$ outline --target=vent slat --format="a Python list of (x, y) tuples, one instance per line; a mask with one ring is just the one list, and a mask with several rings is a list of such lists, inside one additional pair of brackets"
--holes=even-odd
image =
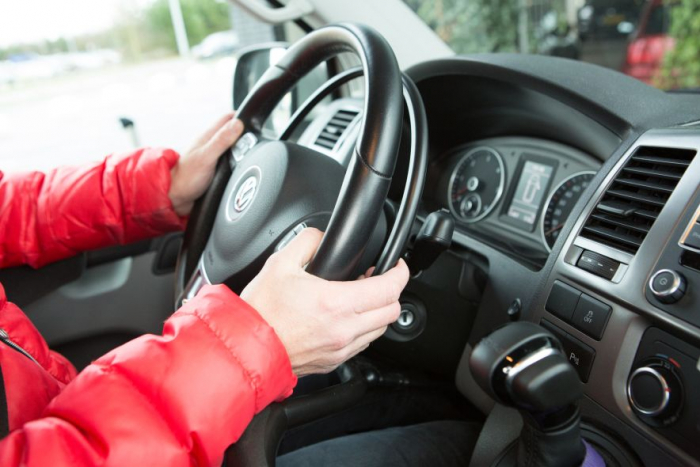
[(641, 244), (642, 240), (636, 237), (619, 233), (617, 231), (598, 226), (594, 227), (585, 226), (584, 230), (595, 234), (595, 235), (613, 240), (634, 248), (638, 249)]
[(681, 175), (674, 173), (665, 172), (658, 170), (641, 167), (625, 167), (622, 171), (636, 175), (666, 179), (676, 181), (680, 181)]
[(607, 194), (631, 201), (636, 201), (636, 202), (649, 204), (655, 206), (662, 207), (665, 205), (666, 199), (661, 199), (631, 191), (625, 190), (619, 190), (609, 189)]
[(637, 210), (635, 214), (639, 217), (640, 217), (644, 218), (648, 220), (655, 221), (658, 216), (658, 213), (653, 211), (643, 210)]
[(359, 113), (359, 111), (349, 110), (338, 110), (331, 118), (322, 130), (314, 143), (315, 145), (332, 150), (338, 142), (346, 130)]
[(637, 156), (632, 158), (633, 161), (648, 163), (681, 168), (685, 169), (690, 165), (689, 161), (661, 157), (647, 156)]
[(614, 248), (634, 254), (636, 253), (680, 180), (696, 154), (693, 150), (653, 147), (639, 147), (622, 169), (587, 220), (581, 233), (582, 236)]
[(590, 216), (599, 221), (603, 224), (610, 224), (617, 227), (621, 227), (641, 233), (646, 234), (649, 230), (649, 226), (645, 224), (635, 224), (629, 221), (624, 221), (608, 215), (595, 213)]
[(670, 187), (663, 185), (658, 184), (634, 179), (623, 179), (619, 178), (614, 181), (620, 184), (637, 188), (649, 190), (654, 191), (658, 191), (669, 194), (673, 192), (674, 187)]

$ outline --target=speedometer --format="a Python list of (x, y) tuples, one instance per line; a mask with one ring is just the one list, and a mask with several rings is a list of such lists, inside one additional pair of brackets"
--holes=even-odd
[(542, 218), (542, 234), (548, 250), (550, 251), (557, 239), (561, 230), (570, 214), (574, 206), (594, 176), (596, 172), (580, 172), (570, 176), (561, 182), (552, 193), (549, 198), (546, 205), (546, 210)]
[(503, 192), (504, 187), (505, 173), (502, 157), (494, 149), (487, 147), (478, 147), (468, 152), (460, 159), (451, 176), (449, 187), (449, 206), (454, 215), (460, 220), (467, 223), (479, 221), (489, 214), (496, 206)]

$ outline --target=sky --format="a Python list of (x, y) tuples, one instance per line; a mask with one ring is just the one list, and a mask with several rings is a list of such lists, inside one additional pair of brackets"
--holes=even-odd
[(120, 8), (129, 7), (142, 7), (154, 0), (0, 0), (0, 47), (23, 43), (31, 43), (47, 39), (53, 40), (62, 37), (69, 37), (102, 30), (112, 25)]

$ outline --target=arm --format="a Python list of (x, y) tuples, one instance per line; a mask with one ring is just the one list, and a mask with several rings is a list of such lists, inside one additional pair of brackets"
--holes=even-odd
[(289, 395), (296, 381), (285, 349), (274, 331), (259, 314), (224, 286), (208, 286), (166, 322), (162, 336), (144, 336), (116, 349), (90, 365), (49, 404), (42, 418), (27, 423), (0, 442), (0, 465), (44, 465), (107, 466), (141, 465), (196, 466), (220, 465), (224, 450), (238, 439), (253, 416), (271, 402)]
[(78, 252), (120, 243), (127, 243), (182, 228), (184, 221), (174, 212), (168, 193), (170, 186), (170, 172), (179, 159), (178, 154), (170, 150), (144, 149), (124, 156), (109, 156), (102, 162), (78, 168), (59, 168), (46, 173), (35, 172), (13, 175), (0, 175), (0, 229), (3, 233), (0, 239), (0, 268), (25, 264), (35, 267), (70, 256)]
[[(293, 376), (330, 371), (365, 348), (399, 316), (399, 295), (408, 280), (408, 269), (403, 261), (383, 276), (348, 282), (328, 282), (304, 272), (304, 268), (319, 247), (323, 233), (308, 228), (281, 251), (271, 256), (262, 270), (242, 293), (246, 303), (222, 285), (206, 287), (167, 321), (162, 336), (146, 335), (114, 350), (87, 368), (50, 402), (41, 416), (13, 424), (12, 410), (18, 410), (8, 390), (11, 434), (0, 442), (0, 465), (73, 465), (80, 466), (143, 465), (194, 466), (220, 465), (224, 450), (238, 439), (253, 415), (274, 400), (288, 396), (297, 379)], [(47, 348), (36, 332), (22, 332), (12, 325), (13, 334), (26, 336), (18, 343), (38, 357), (39, 364), (45, 365), (41, 350)], [(3, 368), (6, 387), (24, 392), (31, 381), (11, 381), (13, 373)], [(33, 362), (11, 350), (7, 350), (27, 372), (37, 370)]]
[(183, 158), (172, 150), (156, 149), (144, 149), (122, 156), (110, 156), (101, 162), (77, 168), (59, 168), (46, 173), (34, 172), (15, 175), (0, 175), (0, 268), (25, 264), (35, 267), (70, 256), (82, 251), (149, 238), (182, 228), (195, 200), (204, 193), (212, 178), (218, 157), (234, 143), (243, 130), (242, 124), (231, 113), (226, 115), (200, 137)]

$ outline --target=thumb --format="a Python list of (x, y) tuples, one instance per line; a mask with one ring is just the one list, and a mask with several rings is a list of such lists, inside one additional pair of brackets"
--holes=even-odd
[(297, 235), (291, 242), (278, 253), (284, 260), (292, 263), (296, 266), (303, 267), (310, 262), (317, 250), (323, 238), (324, 233), (315, 228), (305, 228), (302, 232)]

